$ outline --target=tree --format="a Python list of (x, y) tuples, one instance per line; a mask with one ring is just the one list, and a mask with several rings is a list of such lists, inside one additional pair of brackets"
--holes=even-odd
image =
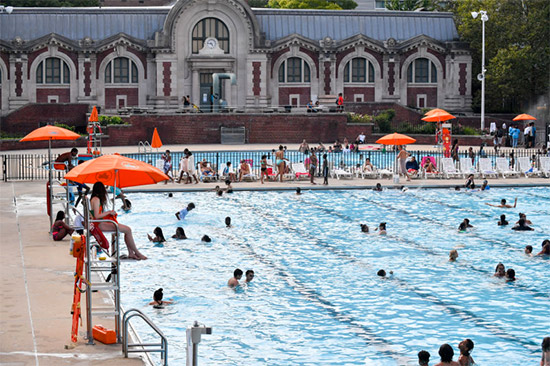
[(358, 5), (352, 0), (269, 0), (268, 7), (273, 8), (296, 9), (327, 9), (336, 10), (349, 9), (353, 9)]
[(3, 3), (5, 6), (24, 7), (95, 7), (100, 5), (98, 0), (4, 0)]
[(437, 2), (433, 0), (386, 0), (386, 9), (390, 10), (405, 11), (413, 11), (419, 9), (430, 10), (435, 10), (437, 6)]
[(470, 44), (473, 59), (472, 74), (474, 93), (474, 109), (478, 108), (480, 83), (476, 77), (481, 70), (482, 38), (482, 26), (480, 18), (474, 19), (471, 15), (472, 11), (486, 10), (489, 18), (485, 23), (486, 81), (486, 107), (488, 111), (518, 112), (541, 96), (549, 93), (550, 67), (550, 1), (546, 0), (462, 0), (451, 3), (451, 9), (454, 13), (459, 33), (462, 39)]

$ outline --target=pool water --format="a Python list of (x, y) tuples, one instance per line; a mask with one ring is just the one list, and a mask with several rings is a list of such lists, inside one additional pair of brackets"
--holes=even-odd
[[(424, 349), (432, 353), (431, 364), (439, 360), (437, 352), (442, 343), (453, 345), (456, 361), (459, 341), (469, 337), (476, 343), (472, 355), (478, 365), (536, 365), (540, 360), (540, 342), (549, 335), (550, 259), (526, 256), (522, 250), (529, 243), (538, 254), (543, 240), (550, 238), (550, 188), (514, 188), (475, 192), (457, 192), (447, 189), (372, 192), (364, 190), (306, 192), (299, 197), (292, 192), (242, 192), (216, 197), (214, 193), (175, 193), (171, 199), (165, 194), (134, 193), (128, 195), (133, 204), (132, 213), (120, 213), (119, 221), (132, 226), (138, 247), (151, 259), (141, 262), (126, 262), (122, 264), (123, 307), (143, 309), (168, 337), (170, 365), (185, 364), (186, 329), (196, 320), (213, 328), (212, 335), (203, 335), (199, 348), (199, 364), (204, 365), (417, 365), (417, 352)], [(507, 227), (497, 227), (498, 217), (504, 213), (512, 224), (520, 212), (526, 212), (536, 230), (531, 232), (516, 232)], [(248, 286), (232, 289), (226, 286), (235, 268), (254, 269), (256, 276)], [(158, 287), (164, 288), (165, 299), (173, 298), (177, 303), (164, 309), (154, 309), (147, 304)], [(511, 284), (492, 276), (498, 261), (516, 270), (517, 281)], [(381, 222), (387, 222), (388, 236), (361, 233), (359, 224), (366, 223), (372, 230)], [(484, 203), (498, 203), (502, 197), (512, 202), (515, 196), (519, 198), (517, 209), (490, 208)], [(146, 235), (161, 226), (168, 241), (161, 245), (149, 242)], [(173, 215), (189, 202), (197, 206), (182, 223)], [(138, 320), (134, 322), (142, 338), (147, 341), (155, 340), (152, 332)], [(177, 226), (182, 226), (190, 239), (178, 241), (170, 238)], [(469, 218), (474, 228), (466, 233), (457, 233), (457, 227), (464, 218)], [(450, 249), (458, 249), (459, 257), (455, 263), (447, 262)], [(379, 278), (376, 273), (381, 268), (394, 273), (387, 278)], [(233, 228), (225, 228), (225, 216), (232, 217)], [(205, 233), (214, 240), (204, 244), (199, 240)]]

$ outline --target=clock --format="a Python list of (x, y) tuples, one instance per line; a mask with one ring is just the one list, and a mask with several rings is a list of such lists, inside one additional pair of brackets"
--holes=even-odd
[(205, 42), (207, 48), (209, 49), (213, 49), (217, 47), (218, 43), (217, 39), (213, 38), (207, 38)]

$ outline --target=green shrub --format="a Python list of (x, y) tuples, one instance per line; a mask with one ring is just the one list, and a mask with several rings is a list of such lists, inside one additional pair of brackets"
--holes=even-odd
[(118, 116), (108, 116), (100, 115), (99, 118), (98, 118), (101, 125), (123, 125), (127, 124), (122, 120), (122, 118)]
[(380, 132), (391, 132), (392, 128), (391, 123), (395, 115), (395, 111), (393, 109), (389, 109), (381, 112), (381, 113), (374, 117), (374, 121), (377, 125)]
[(372, 123), (373, 121), (373, 117), (369, 115), (364, 115), (352, 113), (348, 113), (347, 115), (348, 119), (348, 123)]
[(463, 127), (461, 133), (463, 135), (481, 135), (481, 134), (477, 129), (470, 127)]
[(75, 126), (70, 126), (66, 124), (62, 123), (55, 122), (54, 125), (54, 126), (67, 129), (74, 132), (75, 130)]

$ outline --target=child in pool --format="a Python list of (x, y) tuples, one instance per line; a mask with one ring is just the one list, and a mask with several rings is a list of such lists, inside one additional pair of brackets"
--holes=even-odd
[(378, 228), (377, 228), (379, 236), (380, 235), (385, 235), (387, 234), (386, 229), (386, 223), (384, 222), (382, 223), (380, 223)]
[(176, 230), (175, 234), (171, 237), (173, 238), (178, 239), (187, 239), (186, 235), (183, 228), (182, 227), (178, 227)]
[(195, 206), (193, 202), (189, 203), (187, 207), (178, 212), (175, 213), (175, 217), (176, 216), (178, 220), (183, 220), (189, 212), (195, 208)]
[(471, 366), (475, 364), (474, 360), (473, 359), (470, 354), (474, 347), (474, 342), (470, 339), (466, 339), (459, 343), (458, 347), (460, 351), (460, 355), (458, 359), (458, 364), (461, 366)]
[(159, 289), (155, 291), (153, 297), (154, 301), (150, 302), (149, 305), (153, 305), (153, 307), (157, 308), (161, 308), (165, 305), (173, 304), (173, 302), (171, 299), (167, 301), (163, 301), (163, 290), (164, 289), (160, 288)]
[(156, 227), (153, 232), (155, 236), (156, 237), (153, 237), (148, 234), (147, 235), (149, 240), (153, 242), (161, 243), (166, 241), (164, 237), (162, 229), (160, 227)]

